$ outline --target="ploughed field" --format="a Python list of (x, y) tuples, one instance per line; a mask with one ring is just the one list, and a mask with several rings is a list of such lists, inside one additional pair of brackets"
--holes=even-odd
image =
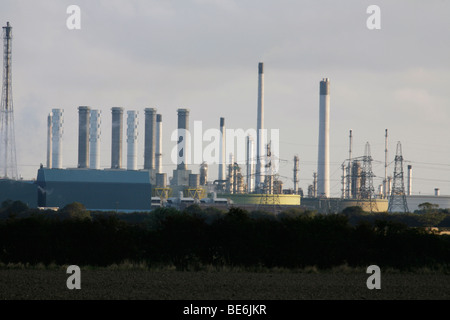
[(365, 284), (370, 275), (363, 272), (330, 272), (284, 272), (188, 271), (183, 272), (168, 270), (161, 271), (141, 270), (81, 269), (81, 290), (69, 290), (65, 284), (69, 276), (64, 269), (28, 269), (0, 269), (0, 300), (23, 299), (29, 300), (42, 299), (68, 299), (94, 299), (107, 300), (114, 299), (151, 300), (284, 300), (339, 299), (450, 299), (450, 275), (442, 273), (411, 273), (381, 272), (381, 290), (369, 290)]

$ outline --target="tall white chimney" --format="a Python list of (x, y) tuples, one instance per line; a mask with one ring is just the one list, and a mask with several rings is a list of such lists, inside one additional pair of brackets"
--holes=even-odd
[(63, 109), (52, 109), (52, 168), (61, 169), (62, 167), (62, 147), (63, 125)]
[(101, 128), (100, 130), (101, 122), (101, 110), (91, 110), (90, 117), (90, 128), (89, 132), (90, 152), (90, 157), (89, 161), (90, 161), (89, 167), (96, 170), (100, 169), (100, 144)]
[(47, 163), (46, 167), (48, 168), (52, 168), (52, 113), (49, 113), (48, 117), (47, 128)]
[(137, 111), (127, 111), (127, 166), (127, 170), (137, 170), (137, 143), (138, 129), (137, 131), (138, 125), (138, 115)]
[(408, 180), (407, 191), (407, 195), (410, 196), (412, 195), (412, 165), (409, 165), (407, 166), (408, 170)]
[(247, 155), (246, 159), (247, 171), (247, 192), (250, 193), (254, 191), (254, 143), (253, 139), (250, 135), (248, 136), (247, 137)]
[(263, 136), (264, 124), (264, 75), (263, 64), (261, 61), (258, 66), (258, 91), (257, 114), (257, 128), (256, 167), (255, 186), (257, 193), (261, 193), (262, 171), (262, 161), (264, 146)]
[(155, 161), (155, 166), (157, 171), (155, 172), (160, 173), (162, 173), (162, 115), (157, 113), (156, 118), (156, 143), (155, 150), (156, 148)]
[(225, 157), (226, 159), (225, 150), (226, 143), (225, 138), (226, 137), (225, 130), (225, 118), (221, 117), (220, 120), (220, 136), (219, 157), (218, 176), (218, 180), (222, 180), (220, 181), (226, 180), (226, 175), (225, 171), (226, 163)]
[(330, 177), (329, 160), (330, 162), (329, 153), (329, 124), (330, 102), (330, 82), (328, 78), (324, 78), (320, 83), (320, 106), (319, 129), (319, 137), (318, 160), (318, 197), (330, 197)]

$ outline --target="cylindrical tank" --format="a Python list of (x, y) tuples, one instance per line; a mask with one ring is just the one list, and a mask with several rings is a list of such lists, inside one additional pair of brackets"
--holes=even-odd
[(189, 174), (189, 187), (195, 188), (199, 187), (200, 181), (200, 175), (198, 174)]
[(440, 196), (440, 189), (438, 188), (433, 189), (435, 190), (435, 196)]

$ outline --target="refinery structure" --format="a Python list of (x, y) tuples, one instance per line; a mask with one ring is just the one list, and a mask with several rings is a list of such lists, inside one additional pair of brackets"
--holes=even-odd
[[(439, 203), (442, 208), (450, 207), (450, 198), (439, 196), (439, 189), (432, 198), (412, 196), (412, 166), (408, 165), (405, 175), (401, 144), (397, 144), (393, 177), (387, 175), (388, 159), (387, 147), (388, 129), (385, 130), (385, 172), (382, 185), (374, 188), (370, 143), (366, 144), (364, 156), (354, 156), (352, 150), (352, 129), (349, 135), (349, 157), (342, 162), (341, 197), (332, 198), (330, 188), (330, 134), (331, 82), (329, 78), (323, 78), (319, 83), (318, 124), (319, 122), (317, 169), (307, 190), (299, 189), (299, 174), (301, 163), (301, 150), (293, 155), (293, 188), (287, 190), (277, 172), (277, 154), (274, 141), (267, 138), (264, 120), (264, 64), (260, 61), (258, 68), (256, 106), (256, 135), (245, 135), (245, 164), (239, 161), (233, 151), (227, 150), (226, 120), (223, 116), (217, 120), (219, 135), (218, 161), (211, 163), (203, 161), (196, 171), (189, 161), (192, 148), (190, 138), (190, 120), (196, 110), (183, 107), (168, 112), (164, 117), (177, 115), (176, 168), (170, 173), (162, 162), (163, 136), (169, 134), (163, 131), (163, 115), (155, 108), (144, 108), (140, 110), (129, 110), (116, 106), (111, 108), (111, 134), (110, 167), (101, 169), (99, 160), (104, 157), (100, 152), (102, 118), (101, 111), (91, 106), (78, 106), (78, 156), (77, 167), (65, 168), (63, 163), (64, 109), (52, 108), (47, 117), (47, 160), (38, 170), (36, 181), (23, 181), (18, 178), (15, 150), (13, 109), (12, 104), (11, 49), (12, 29), (8, 22), (3, 29), (4, 50), (3, 61), (3, 80), (1, 110), (0, 181), (1, 201), (8, 199), (25, 201), (31, 207), (51, 208), (64, 206), (73, 202), (80, 202), (91, 210), (148, 211), (161, 206), (183, 208), (192, 204), (225, 208), (238, 206), (252, 210), (257, 209), (279, 211), (291, 207), (303, 207), (326, 213), (337, 213), (347, 207), (360, 206), (367, 212), (408, 212), (417, 208), (418, 204), (425, 202)], [(138, 148), (139, 131), (144, 126), (144, 150)], [(213, 165), (219, 169), (216, 177), (208, 176), (208, 169)], [(138, 158), (143, 151), (144, 165), (138, 168)], [(139, 123), (138, 115), (144, 113), (145, 123)]]

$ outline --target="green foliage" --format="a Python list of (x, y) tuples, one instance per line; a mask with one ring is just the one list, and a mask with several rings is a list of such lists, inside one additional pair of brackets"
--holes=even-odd
[[(421, 214), (406, 215), (353, 213), (326, 215), (300, 210), (292, 210), (276, 215), (260, 211), (249, 212), (239, 208), (232, 208), (227, 212), (215, 209), (192, 206), (181, 212), (172, 208), (159, 208), (151, 212), (136, 214), (96, 213), (86, 219), (86, 208), (76, 203), (65, 207), (56, 214), (57, 219), (49, 213), (31, 214), (25, 218), (7, 219), (0, 220), (0, 263), (55, 264), (59, 265), (70, 264), (98, 266), (118, 265), (126, 261), (133, 263), (142, 263), (148, 266), (174, 266), (178, 270), (197, 270), (204, 266), (239, 268), (289, 268), (298, 269), (316, 265), (318, 269), (331, 268), (345, 264), (352, 268), (376, 264), (380, 266), (404, 269), (413, 268), (432, 268), (438, 265), (450, 265), (450, 237), (431, 234), (420, 228), (411, 228), (397, 218), (414, 219)], [(2, 210), (10, 207), (13, 203), (8, 203)]]

